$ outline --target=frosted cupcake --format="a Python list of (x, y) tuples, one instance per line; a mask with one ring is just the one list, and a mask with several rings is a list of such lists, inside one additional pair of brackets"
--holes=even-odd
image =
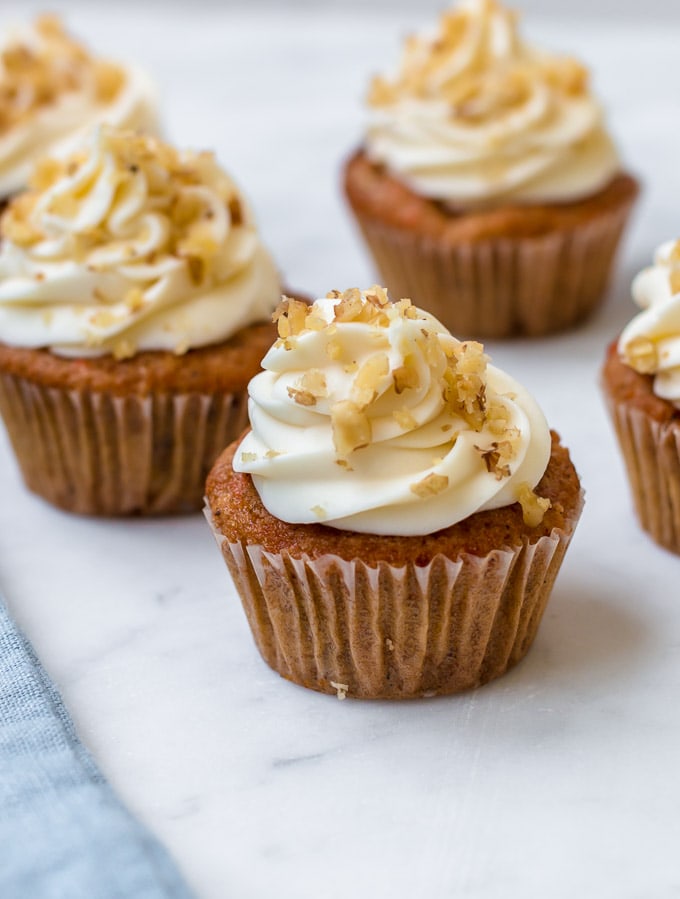
[(147, 76), (137, 68), (97, 59), (65, 31), (59, 19), (54, 16), (40, 16), (33, 24), (6, 29), (0, 36), (0, 203), (26, 187), (33, 165), (41, 156), (68, 153), (80, 138), (85, 128), (103, 122), (134, 130), (154, 132), (157, 127), (155, 92)]
[(309, 308), (287, 300), (278, 312), (279, 337), (249, 387), (251, 432), (220, 456), (207, 482), (208, 514), (264, 659), (284, 677), (316, 690), (366, 698), (401, 698), (457, 692), (497, 677), (522, 658), (532, 642), (581, 509), (580, 483), (568, 456), (527, 391), (508, 375), (490, 365), (480, 344), (456, 341), (436, 319), (404, 300), (391, 304), (381, 287), (332, 293)]
[(643, 528), (661, 545), (680, 554), (680, 240), (666, 243), (657, 250), (654, 265), (642, 271), (633, 282), (633, 297), (642, 310), (625, 328), (618, 341), (610, 346), (603, 374), (604, 391), (626, 465), (637, 515)]
[(409, 295), (458, 334), (497, 337), (519, 334), (538, 335), (568, 327), (586, 317), (604, 296), (619, 240), (638, 190), (635, 179), (623, 172), (619, 156), (605, 125), (601, 107), (591, 93), (586, 69), (574, 60), (547, 54), (528, 46), (519, 35), (516, 17), (493, 0), (465, 0), (443, 15), (434, 36), (414, 36), (407, 41), (400, 70), (393, 78), (376, 77), (369, 95), (369, 122), (362, 148), (346, 163), (345, 181), (346, 194), (384, 280), (393, 296)]
[(180, 152), (157, 140), (101, 126), (92, 131), (74, 156), (65, 160), (45, 159), (34, 171), (31, 190), (13, 199), (1, 222), (0, 281), (0, 408), (28, 487), (61, 508), (92, 514), (154, 514), (199, 509), (206, 475), (219, 452), (241, 431), (246, 423), (246, 387), (276, 333), (270, 315), (281, 295), (277, 269), (260, 239), (247, 201), (211, 153)]

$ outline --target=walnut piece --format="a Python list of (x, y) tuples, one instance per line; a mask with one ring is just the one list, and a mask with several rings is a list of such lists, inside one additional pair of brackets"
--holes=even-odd
[(331, 423), (334, 446), (339, 456), (347, 456), (353, 452), (370, 444), (371, 440), (371, 424), (367, 416), (356, 404), (349, 400), (344, 400), (336, 403), (330, 408)]
[(359, 408), (366, 408), (376, 397), (381, 383), (389, 373), (389, 360), (386, 353), (376, 353), (368, 358), (358, 370), (351, 389), (351, 398)]
[(410, 485), (410, 490), (419, 497), (424, 499), (438, 494), (447, 488), (449, 481), (447, 476), (437, 474), (432, 472), (420, 481), (414, 484)]
[(547, 498), (539, 497), (526, 481), (517, 485), (516, 492), (517, 500), (520, 504), (522, 508), (523, 518), (525, 524), (530, 527), (536, 527), (541, 524), (546, 513), (551, 506), (551, 501)]
[(659, 362), (657, 349), (654, 343), (649, 339), (643, 336), (639, 336), (630, 341), (623, 349), (624, 358), (628, 365), (641, 374), (651, 374), (657, 371)]

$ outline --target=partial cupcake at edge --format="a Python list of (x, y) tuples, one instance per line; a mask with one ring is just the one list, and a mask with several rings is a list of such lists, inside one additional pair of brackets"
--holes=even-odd
[(239, 593), (259, 650), (267, 663), (284, 677), (314, 690), (359, 698), (407, 698), (457, 692), (497, 678), (524, 656), (533, 640), (582, 507), (580, 482), (567, 452), (528, 392), (513, 378), (489, 364), (481, 343), (457, 341), (434, 317), (404, 300), (391, 304), (385, 289), (334, 291), (310, 307), (288, 299), (277, 310), (279, 337), (262, 362), (264, 370), (249, 383), (251, 430), (222, 453), (207, 481), (207, 515)]
[(25, 481), (31, 490), (63, 509), (88, 514), (162, 514), (200, 509), (206, 474), (222, 449), (242, 431), (247, 421), (247, 384), (277, 333), (270, 317), (282, 294), (278, 270), (261, 241), (250, 208), (236, 184), (209, 152), (179, 151), (154, 138), (99, 125), (89, 132), (71, 158), (42, 160), (33, 171), (30, 190), (12, 200), (0, 223), (0, 408)]
[(545, 334), (571, 327), (589, 315), (604, 297), (620, 239), (639, 189), (635, 178), (626, 173), (606, 125), (600, 104), (590, 91), (588, 71), (578, 61), (532, 48), (520, 36), (516, 15), (493, 0), (464, 0), (443, 15), (434, 34), (407, 39), (400, 68), (393, 77), (375, 77), (368, 98), (369, 117), (363, 144), (347, 162), (343, 176), (347, 198), (385, 284), (394, 296), (408, 296), (430, 311), (458, 336), (501, 337)]
[(26, 187), (34, 164), (43, 156), (68, 153), (82, 136), (84, 129), (100, 122), (153, 134), (158, 128), (156, 91), (149, 77), (138, 67), (95, 57), (75, 38), (66, 31), (59, 17), (52, 15), (41, 15), (32, 22), (5, 27), (0, 33), (0, 210), (8, 199)]
[(680, 240), (672, 240), (659, 247), (652, 265), (641, 272), (633, 282), (633, 296), (641, 310), (624, 329), (618, 340), (610, 344), (603, 371), (603, 389), (625, 463), (635, 508), (640, 524), (659, 545), (680, 554)]

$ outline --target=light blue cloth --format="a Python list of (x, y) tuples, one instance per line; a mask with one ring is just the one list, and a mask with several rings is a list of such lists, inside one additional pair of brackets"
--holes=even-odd
[(123, 807), (79, 740), (58, 692), (43, 669), (30, 644), (14, 625), (0, 600), (0, 898), (5, 899), (190, 899), (190, 894), (165, 850)]

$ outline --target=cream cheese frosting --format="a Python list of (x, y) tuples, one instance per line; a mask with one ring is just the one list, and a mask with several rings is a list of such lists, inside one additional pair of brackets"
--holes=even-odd
[(26, 186), (33, 165), (38, 158), (47, 154), (69, 153), (86, 128), (102, 121), (120, 127), (152, 133), (157, 130), (156, 94), (149, 78), (139, 69), (95, 59), (64, 30), (58, 18), (51, 16), (41, 16), (32, 24), (6, 29), (0, 36), (0, 197), (8, 197)]
[(444, 14), (435, 36), (412, 36), (406, 43), (400, 71), (395, 79), (375, 78), (369, 97), (370, 117), (364, 146), (370, 159), (385, 166), (419, 194), (464, 206), (476, 206), (504, 201), (531, 202), (577, 201), (605, 187), (620, 169), (619, 155), (604, 125), (602, 109), (588, 89), (588, 72), (576, 61), (535, 50), (521, 39), (515, 14), (493, 0), (462, 0), (456, 8)]
[(3, 240), (0, 255), (0, 341), (10, 345), (34, 348), (46, 347), (61, 355), (91, 356), (112, 353), (120, 359), (142, 350), (171, 350), (177, 353), (225, 340), (246, 325), (269, 318), (280, 296), (279, 278), (274, 263), (260, 240), (250, 209), (232, 179), (218, 165), (213, 154), (178, 151), (153, 138), (98, 125), (87, 137), (78, 153), (66, 160), (45, 159), (35, 170), (32, 190), (13, 200), (0, 225)]
[(289, 523), (321, 523), (340, 529), (379, 534), (425, 535), (454, 524), (476, 512), (522, 502), (526, 520), (538, 523), (549, 503), (531, 492), (545, 472), (551, 449), (550, 433), (542, 412), (527, 391), (507, 374), (488, 364), (481, 344), (456, 340), (434, 317), (404, 300), (391, 304), (383, 288), (374, 287), (367, 291), (332, 292), (309, 307), (295, 300), (285, 300), (277, 314), (280, 338), (263, 359), (263, 370), (249, 384), (249, 411), (252, 428), (234, 454), (234, 470), (249, 473), (267, 511)]
[(640, 272), (634, 280), (632, 289), (634, 300), (643, 309), (625, 328), (619, 340), (618, 349), (625, 362), (640, 373), (653, 375), (653, 390), (656, 395), (680, 407), (680, 239), (663, 243), (656, 251), (653, 265)]

